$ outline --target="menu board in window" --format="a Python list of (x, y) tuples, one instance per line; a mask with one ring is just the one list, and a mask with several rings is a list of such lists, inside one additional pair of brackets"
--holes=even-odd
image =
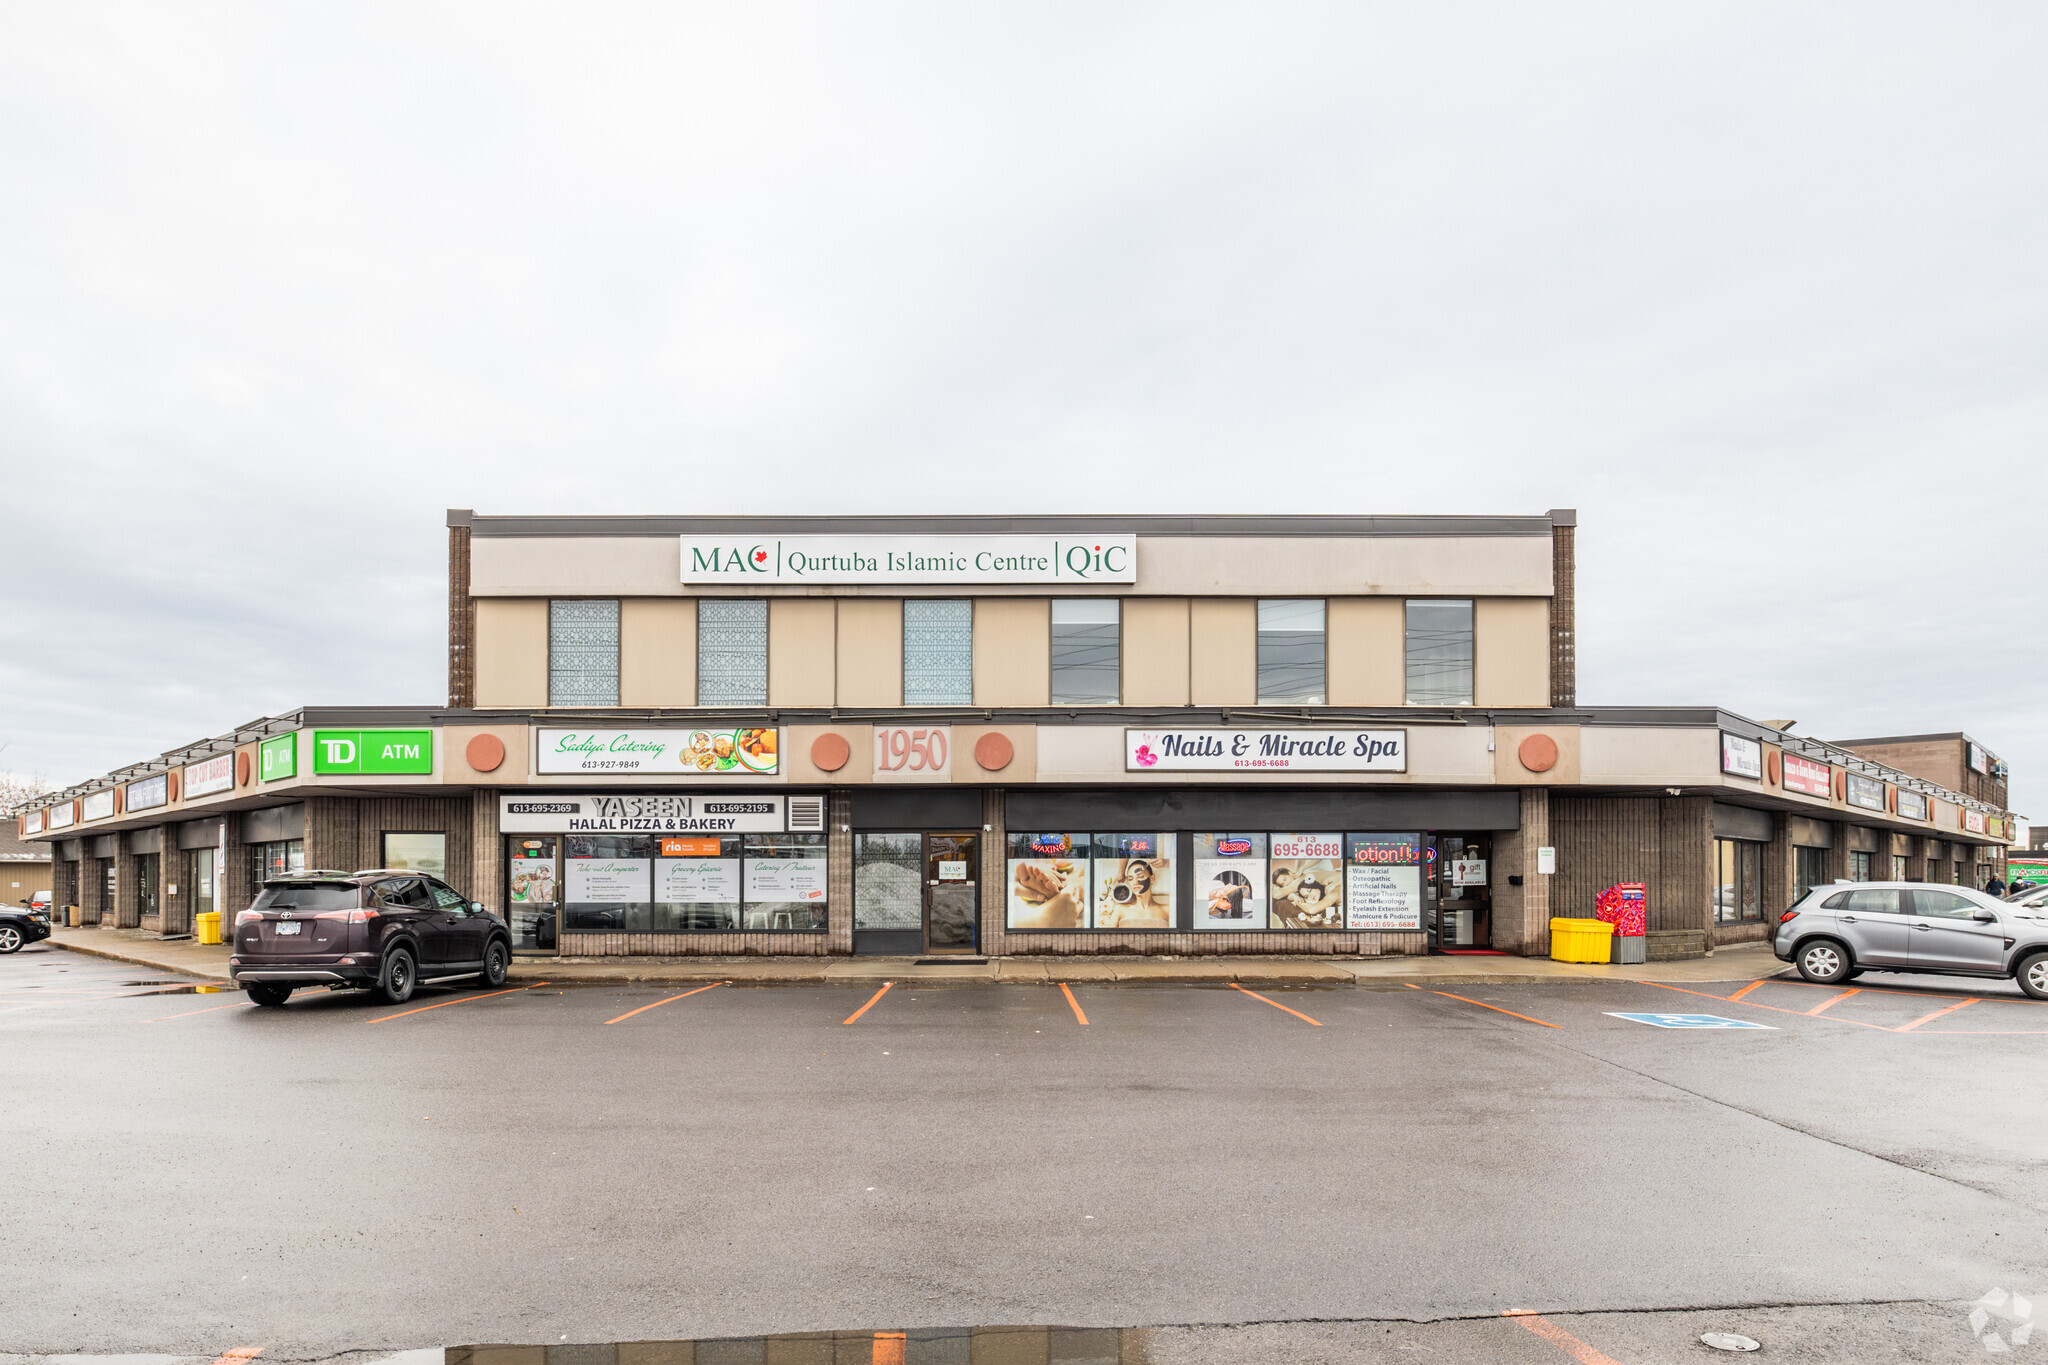
[(642, 904), (649, 900), (652, 858), (634, 855), (644, 852), (647, 844), (643, 838), (569, 838), (564, 863), (565, 896), (569, 903)]
[(1289, 930), (1331, 930), (1344, 928), (1344, 890), (1343, 837), (1339, 834), (1275, 834), (1271, 836), (1268, 881), (1271, 898), (1270, 918), (1273, 928)]
[(1174, 881), (1170, 855), (1176, 837), (1171, 833), (1132, 833), (1096, 834), (1091, 875), (1094, 887), (1093, 927), (1100, 929), (1170, 929), (1175, 926)]
[(1014, 930), (1086, 928), (1088, 924), (1091, 836), (1084, 833), (1014, 833), (1008, 836), (1008, 877), (1006, 925)]
[(1418, 833), (1347, 835), (1346, 884), (1346, 928), (1354, 930), (1418, 930), (1422, 928), (1422, 840)]
[(1263, 833), (1199, 833), (1194, 836), (1194, 927), (1199, 930), (1264, 930), (1267, 926), (1267, 835)]
[(660, 839), (660, 855), (655, 864), (655, 900), (660, 903), (697, 905), (738, 904), (741, 897), (741, 865), (736, 838), (705, 837)]

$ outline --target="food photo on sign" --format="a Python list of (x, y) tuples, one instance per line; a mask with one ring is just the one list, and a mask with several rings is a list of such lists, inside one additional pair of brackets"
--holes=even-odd
[(1271, 892), (1271, 926), (1289, 930), (1315, 930), (1342, 929), (1344, 921), (1344, 896), (1343, 839), (1339, 834), (1274, 834), (1271, 840), (1268, 884)]
[(1267, 928), (1267, 836), (1263, 833), (1202, 833), (1194, 835), (1194, 927), (1199, 930), (1261, 930)]
[(1085, 834), (1011, 834), (1008, 839), (1009, 881), (1006, 924), (1009, 929), (1075, 929), (1087, 927), (1088, 885), (1090, 861), (1090, 836)]
[(1097, 893), (1092, 911), (1095, 929), (1171, 929), (1174, 924), (1174, 886), (1170, 860), (1165, 854), (1175, 837), (1169, 833), (1097, 834), (1092, 873)]

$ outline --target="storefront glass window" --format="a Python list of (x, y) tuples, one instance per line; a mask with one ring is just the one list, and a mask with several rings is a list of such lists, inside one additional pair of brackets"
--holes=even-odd
[(854, 864), (854, 930), (859, 931), (921, 932), (925, 875), (922, 833), (864, 833), (855, 835)]
[(1406, 698), (1409, 705), (1471, 705), (1474, 698), (1474, 646), (1473, 603), (1469, 600), (1414, 599), (1405, 602), (1406, 670)]
[(1423, 927), (1423, 866), (1425, 861), (1421, 833), (1349, 834), (1346, 839), (1345, 927), (1350, 929), (1415, 930)]
[(558, 846), (555, 836), (508, 836), (507, 843), (508, 892), (506, 897), (514, 947), (518, 951), (552, 950), (557, 946), (559, 895), (557, 858)]
[(698, 603), (698, 705), (703, 706), (762, 706), (767, 702), (767, 601), (758, 599), (742, 600), (701, 599)]
[(1262, 833), (1199, 833), (1194, 836), (1193, 864), (1194, 892), (1194, 927), (1199, 930), (1262, 930), (1267, 927), (1270, 900), (1267, 872), (1268, 836)]
[(1090, 878), (1092, 836), (1085, 833), (1009, 833), (1007, 840), (1008, 891), (1006, 925), (1014, 930), (1073, 929), (1089, 928)]
[(1907, 881), (1907, 858), (1902, 855), (1893, 855), (1891, 861), (1892, 867), (1891, 880), (1898, 881)]
[(744, 835), (743, 861), (744, 927), (749, 930), (795, 931), (824, 930), (827, 926), (827, 835), (821, 834)]
[(1268, 599), (1257, 603), (1257, 697), (1260, 704), (1319, 705), (1326, 703), (1326, 679), (1325, 601), (1318, 599)]
[(614, 706), (618, 705), (619, 667), (620, 603), (616, 600), (567, 599), (549, 602), (549, 704), (555, 706)]
[[(1715, 922), (1735, 923), (1762, 919), (1762, 845), (1754, 842), (1723, 839), (1716, 841), (1716, 861)], [(1795, 852), (1823, 852), (1803, 849)]]
[(1324, 931), (1343, 928), (1343, 835), (1337, 834), (1274, 833), (1271, 837), (1268, 877), (1271, 928), (1286, 930)]
[(741, 886), (741, 838), (730, 836), (661, 837), (654, 869), (655, 900), (652, 927), (658, 931), (715, 930), (731, 931), (740, 928)]
[(1848, 877), (1852, 881), (1862, 882), (1872, 880), (1872, 870), (1873, 856), (1870, 852), (1852, 851), (1849, 855)]
[(903, 701), (905, 705), (967, 705), (972, 703), (972, 601), (909, 599), (903, 602)]
[(248, 844), (254, 881), (259, 885), (266, 879), (289, 876), (306, 869), (303, 839)]
[(137, 886), (139, 913), (146, 916), (159, 914), (159, 854), (145, 854), (137, 856)]
[(1807, 847), (1794, 847), (1794, 902), (1801, 901), (1814, 886), (1824, 884), (1827, 880), (1825, 871), (1826, 849)]
[(566, 929), (573, 931), (610, 932), (645, 930), (650, 919), (652, 857), (647, 836), (572, 836), (565, 840), (563, 909)]
[(382, 836), (383, 868), (415, 871), (444, 880), (447, 876), (446, 837), (444, 833), (387, 833)]
[(1051, 702), (1055, 705), (1116, 704), (1120, 699), (1120, 601), (1112, 598), (1056, 599), (1051, 604)]
[(215, 848), (190, 850), (188, 857), (187, 881), (190, 893), (188, 901), (192, 915), (211, 913), (218, 908), (215, 902)]

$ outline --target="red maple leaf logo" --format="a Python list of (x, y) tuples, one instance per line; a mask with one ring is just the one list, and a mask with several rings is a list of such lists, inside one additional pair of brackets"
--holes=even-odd
[(756, 550), (754, 556), (755, 562), (765, 562), (767, 556), (765, 551)]

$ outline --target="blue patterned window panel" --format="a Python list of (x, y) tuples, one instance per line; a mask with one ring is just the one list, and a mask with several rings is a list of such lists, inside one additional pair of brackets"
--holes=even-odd
[(968, 600), (913, 600), (903, 602), (903, 699), (905, 705), (971, 705), (973, 700), (972, 603)]
[(620, 603), (616, 600), (551, 600), (549, 604), (549, 705), (610, 707), (619, 705), (619, 665)]
[(697, 704), (701, 706), (761, 706), (767, 704), (767, 601), (760, 599), (746, 600), (698, 600)]

